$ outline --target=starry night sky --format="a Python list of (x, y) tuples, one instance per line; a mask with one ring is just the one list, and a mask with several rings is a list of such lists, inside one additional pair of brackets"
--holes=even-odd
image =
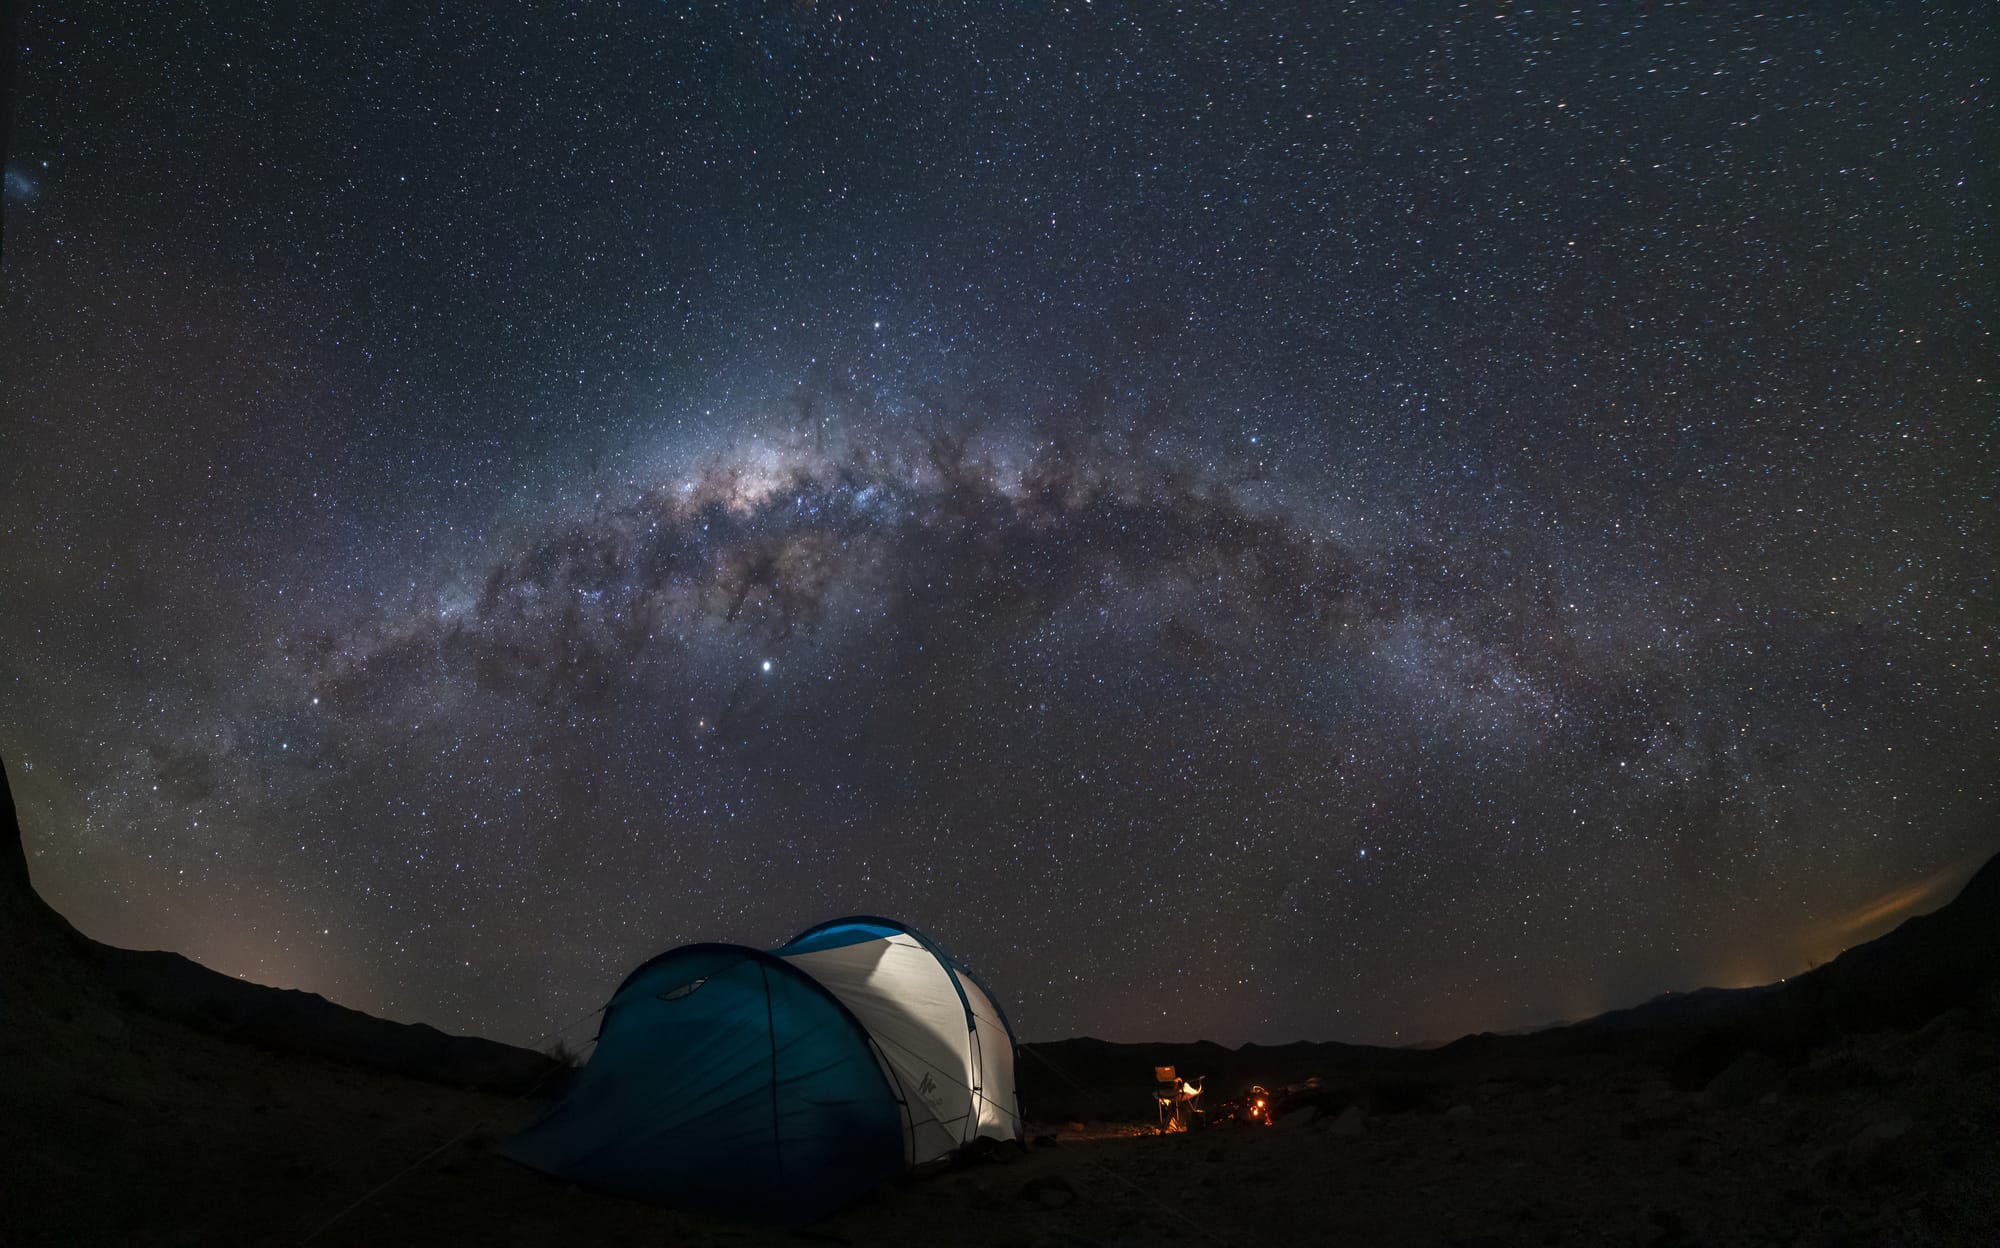
[(1415, 1041), (1584, 1015), (1672, 989), (1773, 980), (1937, 902), (2000, 840), (1995, 212), (1999, 41), (1987, 6), (1473, 5), (1001, 5), (907, 5), (31, 5), (23, 18), (0, 313), (0, 725), (39, 888), (86, 932), (389, 1015), (528, 1043), (601, 1001), (634, 962), (688, 940), (771, 944), (834, 914), (884, 912), (928, 929), (994, 984), (1026, 1038)]

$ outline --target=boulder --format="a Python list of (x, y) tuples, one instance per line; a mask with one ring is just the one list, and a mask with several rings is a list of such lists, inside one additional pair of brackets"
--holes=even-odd
[(1327, 1129), (1329, 1135), (1347, 1137), (1357, 1137), (1365, 1134), (1368, 1124), (1366, 1111), (1359, 1105), (1350, 1105), (1334, 1118)]
[(1653, 1077), (1638, 1085), (1631, 1093), (1638, 1108), (1643, 1112), (1650, 1112), (1672, 1104), (1676, 1098), (1672, 1083), (1664, 1077)]
[(1907, 1157), (1909, 1150), (1905, 1139), (1915, 1126), (1913, 1118), (1895, 1106), (1884, 1105), (1873, 1108), (1857, 1119), (1844, 1140), (1818, 1153), (1812, 1160), (1812, 1168), (1828, 1181), (1846, 1186), (1859, 1186), (1895, 1182), (1906, 1178), (1908, 1173)]
[(1924, 1027), (1910, 1043), (1918, 1053), (1910, 1072), (1921, 1080), (1942, 1082), (1991, 1069), (2000, 1062), (2000, 1042), (1982, 1026), (1979, 1015), (1972, 1010), (1960, 1008), (1941, 1014)]
[(1957, 1007), (1940, 1013), (1923, 1026), (1917, 1034), (1921, 1041), (1936, 1042), (1957, 1032), (1978, 1026), (1977, 1012), (1967, 1007)]
[(1985, 983), (1978, 995), (1977, 1014), (1981, 1025), (1990, 1031), (2000, 1031), (2000, 977), (1996, 977)]
[(1017, 1193), (1022, 1200), (1034, 1203), (1045, 1209), (1058, 1209), (1073, 1203), (1077, 1194), (1067, 1179), (1057, 1173), (1036, 1177), (1023, 1184)]
[(1702, 1094), (1704, 1102), (1715, 1108), (1734, 1108), (1758, 1102), (1765, 1097), (1782, 1091), (1785, 1083), (1784, 1071), (1775, 1060), (1760, 1052), (1750, 1051), (1743, 1054), (1709, 1082)]
[(114, 1046), (124, 1046), (129, 1042), (130, 1030), (128, 1023), (114, 1011), (102, 1005), (91, 1004), (82, 1009), (71, 1024), (74, 1031), (91, 1039)]

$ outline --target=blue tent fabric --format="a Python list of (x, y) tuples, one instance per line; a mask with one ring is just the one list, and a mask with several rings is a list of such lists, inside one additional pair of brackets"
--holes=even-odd
[(858, 916), (827, 922), (808, 929), (780, 946), (778, 953), (793, 953), (840, 947), (893, 936), (906, 931), (904, 927), (886, 920)]
[(805, 1223), (839, 1207), (904, 1169), (902, 1112), (860, 1022), (815, 980), (770, 954), (739, 946), (695, 945), (655, 958), (629, 976), (605, 1011), (596, 1050), (561, 1101), (547, 1115), (505, 1145), (503, 1153), (531, 1167), (590, 1186), (719, 1213)]

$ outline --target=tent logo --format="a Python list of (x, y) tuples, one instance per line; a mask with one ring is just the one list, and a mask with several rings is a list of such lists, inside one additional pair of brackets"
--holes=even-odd
[(939, 1083), (931, 1072), (927, 1071), (917, 1086), (917, 1090), (922, 1101), (930, 1110), (933, 1116), (941, 1118), (943, 1114), (943, 1101), (941, 1096)]

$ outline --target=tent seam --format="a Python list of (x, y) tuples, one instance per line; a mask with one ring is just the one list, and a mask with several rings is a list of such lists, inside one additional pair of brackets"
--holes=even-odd
[(764, 991), (767, 1019), (767, 1035), (770, 1047), (771, 1097), (771, 1123), (773, 1147), (779, 1185), (784, 1184), (785, 1172), (778, 1100), (779, 1088), (774, 1018), (772, 1009), (768, 966), (760, 963), (759, 969)]

